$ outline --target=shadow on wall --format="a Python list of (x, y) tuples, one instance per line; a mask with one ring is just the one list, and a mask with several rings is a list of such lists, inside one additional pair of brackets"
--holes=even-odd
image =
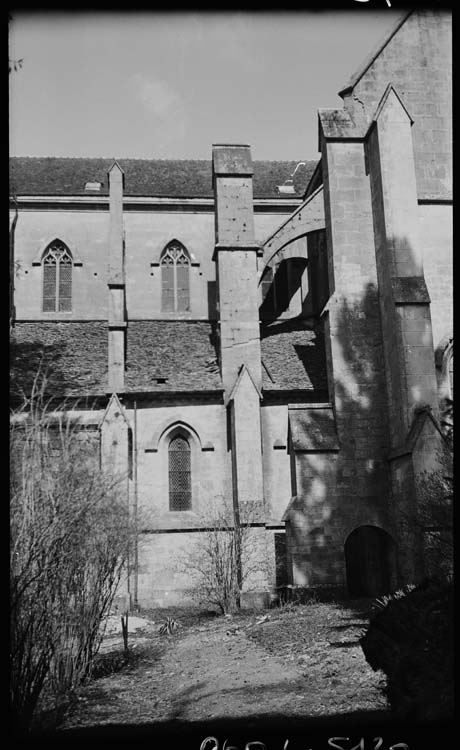
[(217, 281), (207, 281), (207, 293), (208, 315), (209, 319), (217, 319)]
[[(389, 452), (389, 438), (386, 389), (381, 334), (380, 314), (377, 287), (370, 283), (354, 299), (343, 300), (320, 320), (324, 328), (330, 400), (334, 406), (335, 426), (331, 414), (322, 409), (309, 409), (303, 447), (299, 445), (296, 452), (297, 472), (296, 499), (293, 503), (288, 526), (293, 552), (292, 562), (299, 582), (305, 580), (305, 586), (335, 585), (347, 582), (349, 591), (353, 596), (375, 596), (398, 586), (395, 535), (391, 520), (389, 467), (386, 459)], [(290, 451), (296, 449), (291, 440)]]
[[(262, 320), (268, 320), (280, 315), (288, 310), (295, 295), (302, 290), (302, 279), (307, 263), (306, 259), (296, 257), (282, 260), (277, 267), (275, 273), (271, 267), (267, 267), (261, 280), (262, 288), (263, 301), (259, 308), (259, 318)], [(301, 301), (299, 301), (299, 312), (302, 306)]]

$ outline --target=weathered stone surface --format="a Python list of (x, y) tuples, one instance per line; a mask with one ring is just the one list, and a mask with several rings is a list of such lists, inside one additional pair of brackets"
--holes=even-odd
[(229, 175), (233, 177), (242, 175), (249, 176), (253, 176), (253, 167), (249, 145), (234, 145), (217, 145), (213, 146), (213, 174), (217, 176)]
[(290, 407), (289, 412), (289, 422), (291, 433), (291, 440), (294, 451), (339, 451), (339, 445), (332, 406), (314, 405), (309, 406), (297, 407)]
[(423, 276), (417, 276), (411, 277), (408, 276), (404, 277), (391, 277), (391, 287), (395, 304), (415, 304), (419, 303), (426, 304), (430, 303), (430, 299), (425, 280)]
[(424, 9), (412, 11), (394, 33), (390, 32), (386, 40), (370, 57), (341, 92), (346, 110), (354, 117), (356, 112), (370, 121), (378, 106), (381, 95), (390, 81), (402, 95), (407, 108), (414, 120), (414, 147), (418, 198), (452, 198), (452, 19), (449, 10)]
[[(234, 507), (254, 499), (264, 508), (253, 536), (262, 542), (267, 572), (257, 585), (262, 593), (276, 585), (280, 554), (292, 587), (345, 587), (349, 536), (362, 527), (378, 527), (373, 539), (391, 537), (397, 545), (398, 568), (404, 580), (421, 578), (424, 562), (416, 532), (403, 520), (417, 505), (417, 479), (429, 465), (443, 439), (436, 424), (437, 401), (452, 396), (447, 364), (438, 361), (436, 378), (434, 352), (447, 340), (452, 346), (450, 17), (440, 11), (412, 11), (343, 92), (344, 110), (319, 110), (320, 160), (306, 200), (302, 200), (313, 162), (252, 163), (248, 146), (214, 146), (214, 180), (210, 162), (123, 160), (110, 171), (111, 194), (108, 198), (108, 160), (21, 159), (14, 162), (12, 188), (21, 192), (17, 221), (12, 201), (11, 228), (14, 232), (16, 325), (13, 342), (14, 406), (33, 385), (34, 369), (51, 367), (47, 395), (76, 399), (97, 396), (97, 424), (112, 390), (124, 393), (101, 427), (103, 452), (117, 448), (117, 465), (127, 468), (127, 502), (138, 502), (143, 525), (138, 577), (140, 602), (163, 604), (182, 601), (191, 580), (177, 563), (203, 530), (203, 513), (214, 502)], [(72, 255), (72, 312), (43, 312), (43, 251), (56, 238), (62, 238)], [(163, 268), (162, 251), (175, 240), (188, 250), (187, 309), (175, 313), (162, 307)], [(189, 443), (191, 508), (183, 512), (170, 510), (169, 445), (179, 433)], [(101, 181), (101, 191), (83, 189), (86, 181)], [(76, 415), (88, 419), (87, 403), (80, 403)], [(422, 417), (417, 408), (430, 406), (432, 418)], [(389, 567), (389, 551), (378, 562)], [(285, 532), (287, 559), (280, 552)]]

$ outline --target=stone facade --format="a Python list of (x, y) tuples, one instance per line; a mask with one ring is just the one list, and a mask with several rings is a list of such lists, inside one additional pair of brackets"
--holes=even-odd
[[(446, 447), (441, 412), (453, 395), (450, 377), (453, 359), (451, 182), (450, 15), (442, 12), (411, 11), (341, 91), (343, 109), (319, 111), (320, 163), (252, 163), (249, 145), (214, 145), (211, 162), (120, 162), (12, 159), (11, 254), (15, 271), (12, 345), (13, 403), (29, 386), (38, 363), (49, 368), (49, 396), (73, 403), (75, 417), (98, 425), (102, 465), (126, 475), (128, 500), (140, 518), (139, 563), (127, 583), (132, 601), (141, 606), (161, 606), (190, 600), (190, 578), (183, 560), (203, 535), (210, 507), (231, 508), (235, 522), (252, 503), (258, 510), (251, 522), (252, 543), (260, 558), (259, 570), (243, 585), (243, 604), (264, 604), (285, 589), (347, 587), (354, 594), (372, 595), (424, 576), (422, 540), (403, 520), (416, 508), (421, 474)], [(57, 239), (66, 245), (71, 257), (72, 309), (61, 309), (61, 265), (46, 270), (47, 252)], [(55, 303), (55, 312), (45, 311), (42, 302), (45, 286)]]

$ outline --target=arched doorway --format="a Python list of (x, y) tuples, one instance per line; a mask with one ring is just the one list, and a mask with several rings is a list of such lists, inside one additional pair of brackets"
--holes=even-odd
[(368, 525), (357, 528), (349, 535), (344, 545), (347, 583), (350, 596), (376, 596), (391, 591), (394, 575), (394, 541), (388, 533), (378, 527)]

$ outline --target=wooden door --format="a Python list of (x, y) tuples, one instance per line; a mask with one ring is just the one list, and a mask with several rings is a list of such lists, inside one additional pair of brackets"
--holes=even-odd
[(393, 541), (390, 535), (382, 529), (372, 526), (363, 526), (354, 530), (349, 536), (345, 544), (345, 554), (347, 583), (350, 596), (376, 596), (391, 591), (393, 556)]

